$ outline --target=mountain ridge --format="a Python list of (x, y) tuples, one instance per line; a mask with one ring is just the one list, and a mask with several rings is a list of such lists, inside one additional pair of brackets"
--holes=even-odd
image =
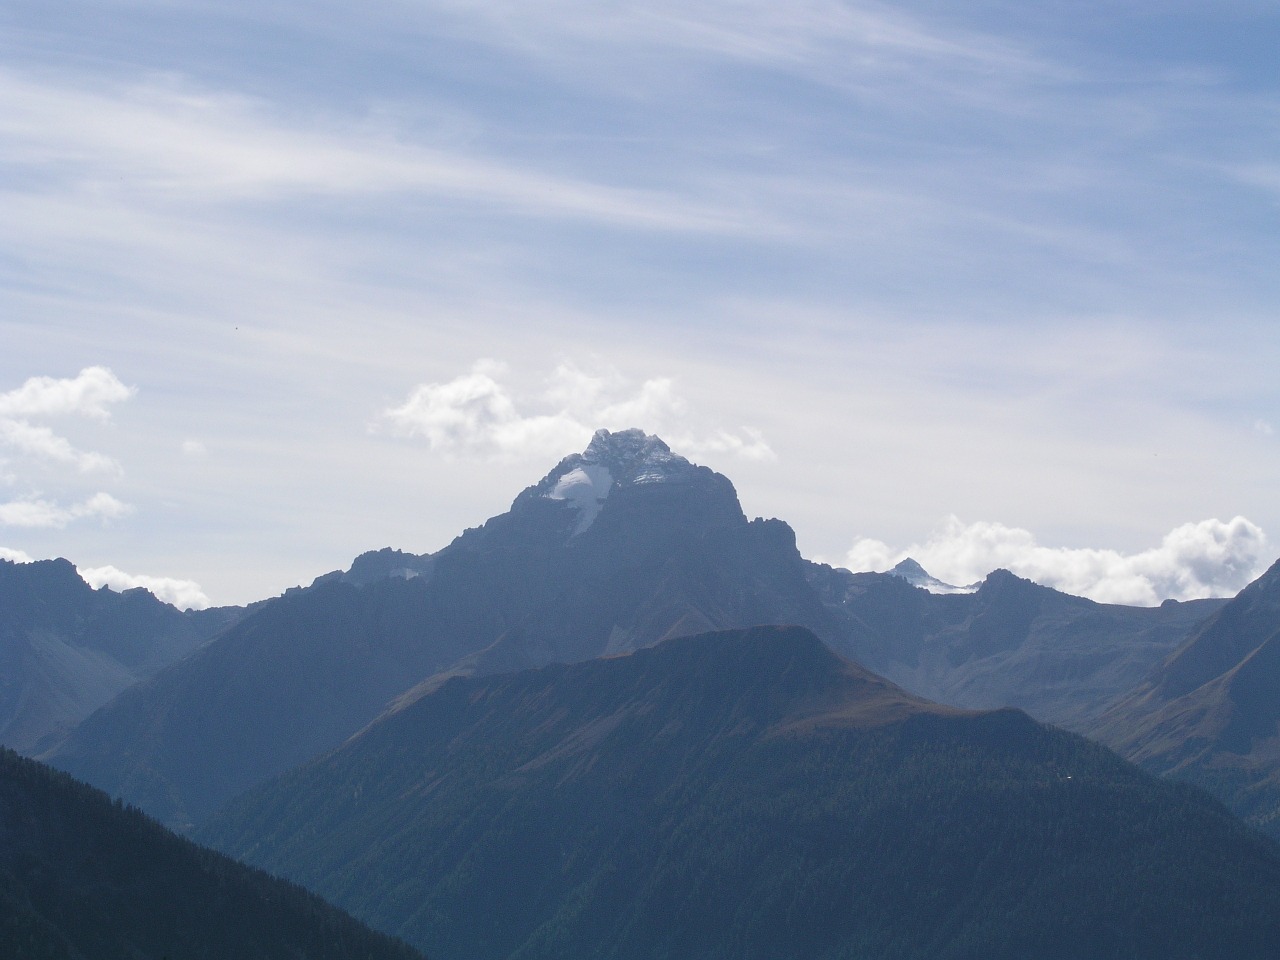
[(598, 432), (584, 452), (563, 458), (540, 480), (517, 493), (509, 510), (465, 531), (436, 553), (418, 556), (389, 548), (362, 554), (350, 566), (254, 608), (195, 657), (124, 693), (83, 722), (43, 757), (185, 830), (237, 793), (344, 741), (389, 709), (401, 709), (455, 675), (482, 675), (625, 653), (677, 636), (764, 624), (796, 624), (810, 629), (841, 654), (923, 696), (967, 708), (1020, 707), (1043, 719), (1078, 726), (1136, 683), (1195, 628), (1212, 607), (1191, 603), (1148, 609), (1107, 607), (995, 571), (971, 594), (930, 594), (894, 574), (854, 574), (804, 560), (785, 521), (746, 518), (730, 479), (673, 453), (661, 439), (635, 431)]

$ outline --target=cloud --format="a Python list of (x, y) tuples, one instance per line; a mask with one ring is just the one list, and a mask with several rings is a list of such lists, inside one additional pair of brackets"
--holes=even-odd
[(403, 404), (383, 410), (379, 418), (394, 434), (425, 439), (432, 450), (442, 453), (488, 457), (518, 457), (561, 454), (584, 447), (597, 427), (616, 429), (639, 426), (648, 431), (664, 433), (676, 449), (728, 453), (755, 460), (775, 457), (759, 430), (744, 427), (738, 434), (718, 427), (704, 438), (686, 433), (687, 405), (668, 378), (652, 378), (633, 389), (620, 374), (592, 375), (567, 362), (557, 367), (542, 394), (529, 398), (516, 395), (502, 381), (508, 373), (506, 365), (483, 359), (468, 373), (447, 382), (422, 384), (413, 390)]
[(132, 511), (131, 507), (105, 492), (99, 492), (85, 500), (68, 507), (64, 507), (53, 501), (37, 497), (14, 500), (0, 504), (0, 525), (30, 528), (63, 528), (75, 520), (94, 518), (108, 521), (121, 518)]
[(514, 162), (459, 150), (455, 145), (411, 140), (406, 130), (386, 130), (386, 118), (326, 127), (300, 125), (275, 115), (267, 102), (239, 95), (186, 88), (171, 78), (139, 83), (52, 84), (0, 70), (0, 139), (7, 141), (5, 160), (92, 196), (126, 196), (154, 203), (192, 201), (201, 204), (309, 196), (415, 196), (496, 206), (515, 213), (665, 231), (739, 234), (751, 228), (731, 208), (707, 206), (696, 198), (545, 173)]
[(29, 563), (34, 562), (32, 557), (23, 551), (4, 547), (0, 547), (0, 559), (18, 563)]
[(525, 415), (518, 411), (515, 400), (496, 378), (505, 372), (503, 367), (491, 361), (479, 361), (470, 372), (445, 383), (430, 383), (416, 387), (402, 405), (385, 410), (382, 415), (395, 432), (408, 436), (425, 438), (432, 450), (448, 453), (521, 455), (580, 445), (591, 436), (591, 430), (564, 411), (540, 415)]
[(1261, 436), (1270, 437), (1274, 435), (1274, 428), (1268, 421), (1261, 419), (1257, 419), (1254, 424), (1254, 431)]
[(694, 453), (729, 453), (744, 459), (756, 461), (772, 461), (777, 459), (776, 454), (768, 444), (759, 430), (749, 427), (742, 427), (737, 434), (722, 430), (718, 430), (711, 436), (701, 439), (674, 435), (673, 442), (682, 449)]
[(158, 598), (181, 609), (204, 609), (212, 604), (196, 581), (162, 577), (130, 574), (109, 565), (95, 568), (78, 568), (79, 575), (95, 589), (104, 586), (116, 591), (123, 591), (140, 587), (146, 589)]
[(81, 472), (117, 472), (120, 466), (110, 458), (98, 453), (80, 451), (74, 448), (68, 440), (55, 434), (49, 427), (38, 426), (19, 420), (0, 419), (0, 442), (21, 453), (41, 459), (76, 466)]
[[(86, 367), (74, 378), (31, 377), (16, 389), (0, 394), (0, 445), (18, 453), (21, 459), (71, 466), (81, 473), (120, 473), (119, 464), (103, 454), (78, 450), (70, 441), (34, 419), (76, 416), (104, 422), (110, 419), (110, 405), (128, 400), (137, 391), (123, 383), (105, 366)], [(123, 518), (132, 508), (102, 490), (68, 506), (39, 493), (0, 503), (0, 526), (61, 529), (76, 520), (95, 518), (106, 521)], [(6, 469), (3, 480), (12, 484), (19, 478)]]
[(124, 384), (106, 367), (94, 366), (83, 369), (75, 378), (31, 377), (21, 387), (0, 395), (0, 416), (25, 418), (57, 416), (71, 414), (86, 416), (101, 420), (109, 419), (108, 405), (129, 399), (137, 390)]
[(181, 446), (181, 450), (183, 454), (189, 457), (202, 457), (208, 454), (207, 448), (205, 444), (199, 440), (187, 439), (182, 442)]
[(77, 450), (69, 441), (46, 426), (35, 424), (31, 420), (72, 415), (103, 421), (110, 418), (109, 405), (127, 400), (137, 391), (125, 385), (106, 367), (86, 367), (74, 378), (31, 377), (16, 389), (0, 394), (0, 443), (20, 453), (37, 459), (75, 466), (81, 472), (119, 472), (119, 465), (110, 458), (98, 453)]
[(1214, 596), (1232, 596), (1263, 572), (1269, 557), (1264, 530), (1241, 516), (1226, 522), (1214, 519), (1181, 525), (1166, 535), (1159, 546), (1134, 554), (1098, 548), (1058, 548), (1041, 546), (1030, 531), (986, 520), (967, 524), (952, 516), (923, 543), (897, 550), (878, 540), (858, 539), (845, 560), (852, 570), (884, 570), (910, 555), (933, 575), (947, 582), (965, 584), (979, 580), (998, 567), (1067, 593), (1109, 603), (1154, 605), (1167, 598), (1182, 600)]
[(682, 50), (692, 54), (773, 67), (825, 79), (832, 73), (884, 73), (904, 65), (936, 64), (986, 75), (989, 71), (1044, 69), (1021, 50), (992, 36), (956, 30), (941, 31), (891, 5), (808, 0), (783, 5), (763, 0), (717, 0), (696, 4), (649, 0), (601, 5), (577, 0), (560, 0), (534, 8), (522, 3), (467, 0), (442, 0), (436, 6), (487, 25), (483, 35), (535, 55), (562, 54), (565, 40), (583, 52), (616, 57), (617, 48), (657, 47), (667, 54)]

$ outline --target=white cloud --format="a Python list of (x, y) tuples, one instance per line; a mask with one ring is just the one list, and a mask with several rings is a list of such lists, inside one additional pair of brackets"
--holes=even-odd
[(187, 439), (182, 442), (181, 446), (181, 450), (183, 454), (189, 457), (202, 457), (208, 454), (207, 448), (205, 444), (199, 440)]
[[(74, 378), (32, 377), (13, 390), (0, 394), (0, 445), (17, 452), (20, 467), (34, 461), (74, 467), (80, 473), (120, 473), (119, 464), (103, 454), (79, 450), (66, 438), (32, 419), (77, 416), (104, 422), (110, 418), (110, 405), (127, 400), (136, 392), (103, 366), (86, 367)], [(95, 518), (105, 521), (119, 519), (132, 509), (108, 493), (100, 491), (68, 506), (39, 493), (0, 503), (0, 526), (61, 529), (76, 520)], [(5, 460), (4, 481), (13, 485), (20, 478), (8, 470), (9, 462)]]
[(75, 520), (96, 518), (107, 521), (121, 518), (131, 512), (131, 507), (105, 492), (99, 492), (85, 500), (68, 507), (64, 507), (53, 501), (37, 497), (15, 500), (0, 504), (0, 525), (33, 528), (63, 528)]
[(482, 359), (468, 373), (444, 383), (430, 383), (416, 387), (403, 404), (382, 411), (381, 418), (395, 434), (424, 438), (433, 450), (447, 454), (510, 457), (565, 454), (583, 447), (598, 427), (617, 429), (638, 426), (650, 432), (663, 433), (677, 450), (730, 453), (749, 459), (772, 459), (774, 455), (758, 429), (744, 428), (738, 433), (716, 427), (705, 439), (687, 432), (688, 409), (669, 378), (653, 378), (632, 389), (623, 377), (611, 371), (602, 376), (587, 374), (572, 364), (560, 364), (545, 391), (532, 399), (515, 395), (502, 381), (508, 372), (504, 364)]
[(0, 418), (0, 442), (21, 453), (41, 459), (71, 465), (83, 472), (119, 472), (119, 465), (110, 458), (98, 453), (77, 450), (66, 438), (57, 435), (48, 427), (34, 425), (25, 421)]
[(525, 415), (518, 411), (514, 398), (496, 378), (504, 372), (502, 367), (490, 361), (480, 361), (470, 372), (445, 383), (424, 384), (415, 388), (403, 405), (383, 411), (383, 416), (397, 433), (425, 438), (433, 450), (449, 453), (520, 455), (582, 444), (592, 431), (563, 411), (551, 414)]
[(33, 419), (73, 415), (104, 421), (111, 416), (107, 405), (127, 400), (137, 391), (125, 385), (106, 367), (86, 367), (74, 378), (31, 377), (16, 389), (0, 394), (0, 443), (29, 457), (74, 466), (82, 472), (118, 472), (120, 468), (116, 462), (102, 454), (77, 450), (67, 439), (57, 434), (49, 427), (33, 423)]
[(1254, 425), (1254, 431), (1258, 434), (1265, 437), (1270, 437), (1274, 435), (1274, 428), (1268, 421), (1261, 419), (1257, 419)]
[(721, 429), (705, 438), (684, 437), (678, 434), (673, 436), (672, 442), (681, 449), (693, 453), (729, 453), (747, 460), (762, 461), (772, 461), (777, 459), (776, 454), (768, 444), (759, 430), (743, 426), (737, 434)]
[(1242, 516), (1226, 522), (1214, 519), (1184, 524), (1166, 535), (1159, 546), (1132, 555), (1109, 549), (1044, 547), (1037, 543), (1031, 531), (988, 521), (966, 524), (952, 516), (924, 542), (897, 551), (879, 540), (859, 539), (849, 552), (845, 563), (852, 570), (884, 570), (910, 555), (941, 580), (961, 585), (983, 579), (992, 569), (1001, 568), (1067, 593), (1109, 603), (1153, 605), (1169, 597), (1181, 600), (1213, 596), (1232, 596), (1263, 572), (1268, 558), (1266, 537), (1262, 529)]
[(21, 387), (0, 395), (0, 416), (26, 418), (74, 414), (105, 420), (109, 418), (108, 404), (118, 403), (130, 398), (137, 390), (124, 384), (107, 368), (100, 366), (84, 368), (75, 378), (31, 377)]
[(104, 567), (78, 569), (80, 576), (95, 589), (105, 586), (113, 590), (120, 591), (141, 587), (147, 590), (160, 599), (181, 609), (205, 609), (211, 602), (197, 582), (190, 580), (130, 574), (109, 565)]
[(29, 563), (33, 562), (33, 558), (23, 551), (4, 547), (0, 547), (0, 559), (18, 563)]

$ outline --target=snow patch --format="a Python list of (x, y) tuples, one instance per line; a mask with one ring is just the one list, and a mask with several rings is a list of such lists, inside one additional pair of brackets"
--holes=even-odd
[(607, 498), (613, 483), (613, 477), (608, 468), (600, 464), (583, 464), (565, 473), (547, 495), (550, 499), (568, 501), (578, 512), (579, 516), (574, 535), (581, 533), (590, 527), (599, 513), (603, 502)]

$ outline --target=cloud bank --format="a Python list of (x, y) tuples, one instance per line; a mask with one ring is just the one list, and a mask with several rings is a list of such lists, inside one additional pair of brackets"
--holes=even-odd
[(95, 568), (78, 568), (78, 572), (83, 579), (96, 589), (105, 586), (116, 591), (123, 591), (140, 587), (146, 589), (158, 598), (181, 609), (206, 609), (212, 601), (204, 594), (199, 584), (191, 580), (130, 574), (109, 565)]
[(702, 433), (689, 431), (691, 416), (686, 402), (676, 393), (672, 379), (650, 378), (635, 388), (616, 372), (592, 375), (569, 363), (559, 365), (542, 390), (529, 397), (515, 392), (503, 382), (509, 370), (504, 364), (482, 359), (469, 372), (444, 383), (427, 383), (414, 388), (402, 404), (381, 411), (378, 423), (398, 435), (425, 439), (432, 450), (447, 455), (512, 458), (548, 455), (558, 456), (585, 446), (596, 428), (620, 429), (636, 426), (660, 434), (677, 450), (688, 453), (726, 453), (752, 460), (772, 460), (776, 456), (760, 432), (748, 426), (735, 431), (715, 426)]
[(1109, 549), (1048, 547), (1038, 544), (1030, 531), (995, 522), (981, 521), (967, 524), (952, 516), (924, 542), (898, 550), (876, 539), (860, 538), (848, 553), (845, 565), (852, 570), (885, 570), (910, 555), (933, 575), (949, 583), (966, 584), (980, 580), (997, 567), (1065, 592), (1107, 603), (1154, 605), (1168, 598), (1180, 600), (1233, 595), (1262, 573), (1270, 557), (1263, 529), (1239, 515), (1226, 523), (1216, 518), (1184, 524), (1165, 535), (1160, 545), (1132, 555)]

